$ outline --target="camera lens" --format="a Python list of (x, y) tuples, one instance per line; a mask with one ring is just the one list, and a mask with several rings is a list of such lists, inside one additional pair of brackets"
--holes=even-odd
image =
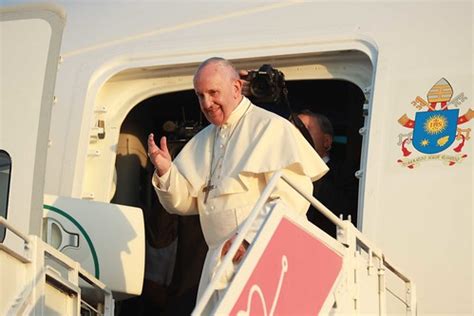
[(254, 81), (251, 83), (250, 90), (253, 96), (259, 98), (267, 96), (273, 90), (271, 84), (267, 79), (269, 78), (267, 77), (256, 77)]

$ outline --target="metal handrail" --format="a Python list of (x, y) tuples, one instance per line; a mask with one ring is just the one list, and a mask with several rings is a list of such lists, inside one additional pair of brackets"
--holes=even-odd
[[(282, 173), (281, 177), (284, 181), (303, 196), (326, 217), (333, 223), (340, 228), (345, 228), (346, 226), (343, 221), (339, 218), (318, 200), (310, 194), (309, 194), (302, 190), (293, 183), (292, 183), (290, 179), (283, 174)], [(379, 248), (372, 246), (370, 241), (358, 230), (354, 226), (355, 233), (355, 237), (366, 246), (370, 248), (373, 255), (379, 259), (383, 261), (385, 266), (396, 275), (406, 282), (411, 282), (411, 280), (402, 273), (399, 269), (395, 267), (392, 263), (388, 262), (387, 258), (382, 252)]]
[(28, 236), (20, 231), (12, 225), (2, 216), (0, 216), (0, 225), (2, 225), (19, 237), (24, 240), (26, 244), (30, 243), (30, 240)]
[(292, 182), (288, 177), (283, 174), (282, 173), (281, 177), (284, 181), (305, 198), (315, 207), (326, 217), (333, 223), (340, 228), (344, 228), (345, 226), (342, 220), (340, 219), (331, 211), (318, 200), (310, 194), (304, 191)]
[[(192, 315), (194, 316), (201, 315), (216, 288), (215, 284), (221, 279), (243, 240), (247, 233), (250, 229), (253, 222), (264, 205), (267, 201), (278, 181), (281, 178), (289, 185), (311, 203), (314, 207), (339, 228), (346, 231), (352, 227), (355, 239), (358, 241), (370, 251), (371, 256), (378, 258), (382, 264), (401, 279), (411, 288), (413, 284), (411, 280), (392, 264), (388, 262), (386, 257), (379, 248), (375, 247), (365, 236), (350, 223), (339, 218), (318, 200), (310, 194), (307, 193), (292, 182), (289, 178), (284, 175), (282, 170), (274, 173), (251, 212), (239, 233), (236, 237), (213, 278), (193, 310)], [(410, 300), (416, 300), (413, 288), (409, 294)], [(405, 302), (406, 306), (412, 310), (414, 302)]]
[(198, 302), (197, 303), (192, 313), (193, 316), (201, 314), (208, 303), (215, 289), (215, 285), (223, 276), (228, 265), (232, 263), (232, 260), (244, 238), (250, 229), (253, 222), (264, 205), (267, 201), (282, 174), (282, 171), (277, 171), (272, 176), (268, 184), (265, 188), (244, 224), (242, 228), (234, 240), (228, 252), (225, 256), (215, 275)]

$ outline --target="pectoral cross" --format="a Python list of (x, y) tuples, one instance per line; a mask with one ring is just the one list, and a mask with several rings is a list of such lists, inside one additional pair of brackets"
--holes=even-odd
[(206, 186), (203, 189), (204, 194), (205, 192), (204, 203), (207, 203), (207, 201), (209, 194), (210, 191), (216, 188), (213, 184), (212, 186), (211, 179), (209, 179)]

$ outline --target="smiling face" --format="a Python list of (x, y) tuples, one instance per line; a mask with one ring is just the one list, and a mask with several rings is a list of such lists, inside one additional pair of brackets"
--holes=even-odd
[(211, 61), (200, 68), (197, 72), (194, 78), (194, 86), (195, 92), (198, 98), (201, 110), (209, 122), (217, 126), (220, 126), (225, 123), (234, 109), (235, 109), (242, 99), (241, 89), (242, 85), (237, 72), (231, 66), (219, 61)]

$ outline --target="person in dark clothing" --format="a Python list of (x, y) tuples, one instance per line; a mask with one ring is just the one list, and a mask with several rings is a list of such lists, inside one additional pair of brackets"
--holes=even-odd
[[(296, 113), (300, 119), (308, 130), (314, 144), (314, 148), (330, 169), (322, 178), (313, 183), (313, 194), (317, 199), (337, 216), (342, 214), (345, 220), (350, 215), (353, 223), (356, 223), (358, 184), (353, 172), (351, 170), (350, 166), (345, 165), (342, 161), (337, 161), (330, 156), (330, 151), (332, 146), (334, 134), (333, 127), (329, 119), (324, 115), (306, 110)], [(333, 237), (336, 238), (336, 228), (334, 224), (312, 206), (311, 206), (307, 213), (308, 220)]]

